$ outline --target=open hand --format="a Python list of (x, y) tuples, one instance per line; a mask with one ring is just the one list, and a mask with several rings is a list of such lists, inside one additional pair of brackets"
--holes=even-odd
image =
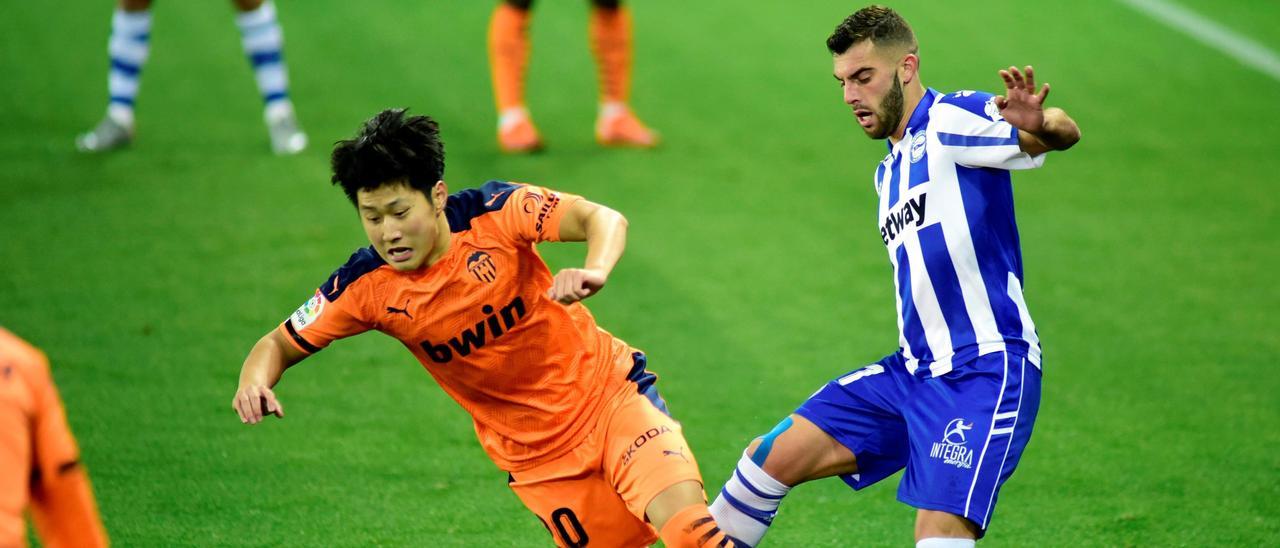
[(1037, 93), (1032, 65), (1025, 67), (1025, 74), (1013, 65), (1008, 68), (1000, 70), (999, 74), (1004, 81), (1006, 88), (1006, 95), (995, 97), (995, 104), (1006, 121), (1018, 129), (1034, 134), (1040, 133), (1044, 124), (1044, 114), (1043, 105), (1051, 87), (1046, 83)]

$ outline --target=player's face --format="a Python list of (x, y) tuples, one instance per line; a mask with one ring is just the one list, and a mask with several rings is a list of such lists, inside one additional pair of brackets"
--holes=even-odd
[(904, 107), (904, 92), (898, 73), (899, 59), (885, 51), (877, 51), (871, 40), (866, 40), (833, 57), (834, 75), (842, 87), (844, 102), (850, 106), (857, 121), (867, 135), (874, 139), (883, 139), (893, 135), (902, 122)]
[(440, 229), (442, 208), (447, 195), (442, 181), (433, 188), (433, 195), (439, 194), (433, 203), (421, 192), (403, 183), (388, 183), (371, 190), (360, 189), (357, 194), (357, 208), (369, 240), (379, 255), (390, 265), (398, 271), (412, 271), (429, 264), (442, 255), (447, 243), (448, 232)]

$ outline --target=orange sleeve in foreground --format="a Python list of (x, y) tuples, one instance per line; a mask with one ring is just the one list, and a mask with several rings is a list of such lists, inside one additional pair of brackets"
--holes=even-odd
[[(80, 464), (76, 443), (67, 424), (63, 407), (49, 370), (47, 362), (39, 351), (24, 344), (30, 352), (18, 357), (17, 366), (22, 368), (31, 391), (31, 428), (33, 461), (31, 465), (31, 510), (39, 537), (43, 545), (49, 547), (94, 547), (107, 545), (107, 538), (100, 519), (86, 473)], [(0, 345), (0, 352), (14, 349), (11, 344)], [(11, 335), (0, 330), (7, 340)], [(2, 342), (10, 343), (17, 337)]]

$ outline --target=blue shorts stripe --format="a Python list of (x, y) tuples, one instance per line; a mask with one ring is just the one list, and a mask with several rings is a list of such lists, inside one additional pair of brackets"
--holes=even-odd
[[(983, 464), (986, 459), (992, 440), (992, 436), (989, 432), (982, 448), (979, 453), (972, 482), (966, 498), (964, 511), (963, 515), (967, 517), (971, 516), (970, 511), (973, 500), (974, 492), (978, 485), (980, 479), (982, 479)], [(991, 422), (992, 426), (989, 430), (994, 428), (995, 419), (995, 415), (999, 413), (1000, 402), (1003, 401), (1004, 392), (1008, 389), (1009, 378), (1008, 375), (1008, 355), (1004, 353), (1001, 386), (996, 402), (995, 409), (992, 414)]]
[[(1023, 391), (1021, 385), (1026, 373), (1027, 357), (1020, 357), (1018, 395), (1015, 413), (1021, 410)], [(983, 516), (982, 528), (985, 529), (989, 521), (991, 513), (991, 508), (996, 497), (996, 491), (999, 485), (999, 477), (993, 484)], [(1003, 471), (1009, 455), (1009, 449), (1013, 446), (1011, 435), (1005, 445), (1005, 449), (999, 469), (1003, 476)], [(1017, 432), (1017, 416), (1015, 415), (1013, 424), (1010, 428), (1013, 432)]]

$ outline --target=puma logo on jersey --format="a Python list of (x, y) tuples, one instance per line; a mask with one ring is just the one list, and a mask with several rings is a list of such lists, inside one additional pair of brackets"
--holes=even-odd
[(683, 453), (683, 447), (680, 447), (679, 450), (669, 450), (663, 449), (663, 456), (678, 456), (687, 463), (688, 460)]
[(883, 242), (887, 245), (899, 235), (903, 229), (912, 226), (919, 228), (925, 220), (927, 194), (923, 193), (915, 198), (906, 200), (898, 207), (884, 218), (880, 231)]
[(475, 323), (474, 327), (464, 329), (461, 333), (451, 338), (444, 344), (434, 344), (428, 340), (423, 340), (419, 345), (435, 363), (449, 363), (455, 355), (465, 357), (478, 350), (513, 328), (527, 313), (522, 298), (518, 296), (496, 313), (491, 305), (485, 304), (480, 310), (488, 316)]
[(404, 308), (398, 308), (389, 306), (385, 307), (387, 313), (392, 314), (401, 314), (405, 316), (410, 319), (413, 319), (413, 317), (408, 311), (409, 302), (407, 299)]

